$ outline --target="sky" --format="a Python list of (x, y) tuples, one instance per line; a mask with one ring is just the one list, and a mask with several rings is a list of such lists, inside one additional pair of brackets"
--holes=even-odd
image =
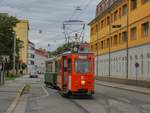
[[(50, 51), (52, 51), (62, 44), (65, 43), (65, 37), (63, 31), (63, 22), (67, 20), (80, 20), (85, 22), (85, 24), (88, 24), (91, 20), (95, 18), (95, 14), (96, 6), (101, 0), (0, 0), (0, 12), (3, 13), (7, 13), (10, 15), (15, 16), (20, 19), (28, 19), (29, 21), (29, 28), (30, 26), (29, 35), (29, 40), (36, 44), (36, 48), (44, 48)], [(90, 34), (88, 25), (87, 27), (86, 25), (85, 36), (85, 41), (89, 41), (89, 34)], [(82, 10), (74, 10), (78, 7)], [(41, 33), (38, 31), (42, 31)], [(47, 46), (50, 45), (49, 47)]]

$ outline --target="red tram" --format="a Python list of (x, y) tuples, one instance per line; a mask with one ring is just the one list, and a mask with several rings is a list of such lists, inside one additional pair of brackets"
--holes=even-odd
[(57, 86), (59, 87), (61, 94), (68, 96), (69, 95), (85, 95), (92, 96), (93, 93), (94, 95), (94, 54), (92, 53), (65, 53), (61, 55), (57, 58), (59, 64), (58, 69), (57, 82)]

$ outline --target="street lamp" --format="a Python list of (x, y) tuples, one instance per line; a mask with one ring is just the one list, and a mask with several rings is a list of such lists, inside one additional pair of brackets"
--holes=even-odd
[(15, 75), (16, 62), (16, 32), (14, 38), (13, 53), (13, 75)]

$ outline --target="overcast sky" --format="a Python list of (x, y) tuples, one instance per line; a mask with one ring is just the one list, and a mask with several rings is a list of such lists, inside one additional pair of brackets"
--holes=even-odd
[[(62, 28), (62, 25), (65, 20), (74, 19), (78, 19), (84, 21), (86, 22), (84, 23), (89, 23), (95, 16), (95, 11), (96, 5), (102, 0), (0, 0), (0, 12), (7, 13), (11, 15), (16, 16), (20, 19), (28, 19), (30, 24), (29, 39), (31, 41), (36, 44), (36, 47), (48, 48), (48, 44), (52, 45), (49, 49), (53, 50), (61, 44), (65, 42), (65, 39)], [(86, 27), (86, 31), (85, 35), (86, 39), (84, 40), (89, 40), (89, 33), (87, 25)], [(78, 5), (83, 10), (81, 11), (77, 11), (75, 10)], [(42, 31), (40, 35), (39, 30), (43, 30)]]

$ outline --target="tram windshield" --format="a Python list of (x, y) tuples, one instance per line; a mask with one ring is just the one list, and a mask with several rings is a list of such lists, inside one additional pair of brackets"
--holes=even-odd
[(91, 71), (91, 64), (90, 60), (87, 60), (79, 59), (75, 61), (75, 72), (80, 73), (90, 73)]

